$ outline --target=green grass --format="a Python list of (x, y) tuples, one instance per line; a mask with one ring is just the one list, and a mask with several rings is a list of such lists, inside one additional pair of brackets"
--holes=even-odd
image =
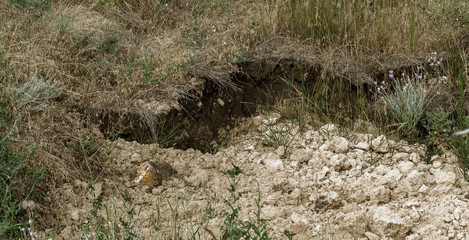
[(1, 133), (0, 142), (0, 238), (6, 239), (10, 239), (19, 237), (21, 229), (27, 228), (29, 232), (26, 237), (33, 237), (31, 226), (34, 219), (30, 219), (26, 222), (23, 217), (28, 216), (32, 217), (33, 213), (30, 208), (28, 211), (21, 206), (26, 201), (31, 200), (37, 197), (38, 193), (35, 188), (36, 184), (40, 182), (43, 178), (44, 173), (44, 169), (39, 169), (31, 165), (28, 161), (30, 157), (34, 154), (36, 147), (30, 142), (17, 148), (14, 143), (15, 130), (21, 118), (19, 114), (13, 122), (8, 118), (3, 98), (0, 103), (0, 129)]

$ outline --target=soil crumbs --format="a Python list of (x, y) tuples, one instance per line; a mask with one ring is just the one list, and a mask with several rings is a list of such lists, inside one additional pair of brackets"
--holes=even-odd
[[(240, 206), (239, 221), (256, 223), (256, 200), (260, 193), (261, 219), (267, 221), (267, 229), (271, 237), (286, 239), (285, 233), (293, 234), (293, 239), (469, 239), (469, 185), (460, 174), (457, 168), (457, 157), (449, 152), (444, 156), (433, 156), (431, 165), (422, 161), (426, 150), (420, 145), (410, 145), (404, 141), (396, 142), (385, 137), (364, 133), (343, 134), (333, 123), (317, 129), (307, 126), (300, 130), (298, 126), (284, 123), (276, 117), (262, 115), (247, 119), (241, 126), (237, 136), (215, 154), (203, 153), (197, 150), (161, 149), (154, 145), (145, 145), (120, 139), (109, 143), (112, 148), (111, 154), (112, 167), (122, 174), (112, 178), (105, 178), (94, 185), (95, 198), (100, 197), (109, 210), (108, 214), (117, 219), (123, 216), (125, 201), (118, 195), (127, 192), (131, 196), (136, 207), (135, 228), (138, 236), (147, 239), (167, 239), (177, 237), (188, 239), (194, 236), (198, 239), (222, 239), (225, 212), (231, 213), (231, 209), (223, 200), (230, 200), (230, 179), (220, 172), (232, 168), (234, 164), (243, 170), (236, 191), (243, 195), (236, 204)], [(58, 235), (67, 239), (78, 239), (93, 207), (93, 198), (86, 192), (87, 184), (77, 180), (71, 184), (65, 184), (61, 191), (66, 205), (62, 220), (67, 227)], [(137, 167), (146, 161), (166, 162), (175, 170), (173, 176), (163, 180), (161, 185), (153, 187), (135, 185), (134, 181)], [(272, 128), (288, 129), (291, 142), (286, 149), (282, 145), (276, 149), (265, 144), (266, 134), (272, 134)]]

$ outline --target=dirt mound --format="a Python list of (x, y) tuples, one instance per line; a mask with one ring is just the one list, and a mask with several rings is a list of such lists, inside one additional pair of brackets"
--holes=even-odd
[[(123, 208), (124, 202), (118, 194), (127, 191), (140, 211), (136, 220), (137, 236), (163, 238), (179, 236), (186, 240), (196, 233), (203, 239), (221, 238), (223, 234), (220, 229), (224, 225), (225, 213), (231, 210), (224, 200), (230, 200), (230, 180), (219, 170), (229, 170), (235, 165), (244, 170), (235, 191), (243, 194), (237, 203), (240, 207), (239, 222), (256, 222), (256, 200), (260, 193), (261, 219), (268, 222), (267, 229), (272, 236), (285, 238), (285, 233), (291, 233), (295, 239), (323, 239), (331, 237), (335, 239), (467, 239), (469, 219), (469, 183), (465, 182), (457, 170), (457, 157), (450, 153), (443, 156), (433, 156), (433, 165), (424, 164), (424, 148), (402, 141), (396, 142), (383, 136), (356, 132), (344, 133), (331, 123), (319, 129), (308, 126), (302, 129), (293, 124), (288, 124), (277, 118), (260, 115), (246, 120), (240, 127), (238, 136), (215, 154), (203, 153), (197, 150), (162, 149), (154, 145), (145, 145), (120, 139), (114, 142), (109, 141), (111, 165), (120, 175), (100, 181), (95, 184), (95, 196), (101, 196), (104, 204), (115, 209)], [(72, 184), (65, 184), (61, 189), (65, 202), (64, 219), (66, 227), (59, 235), (69, 239), (80, 235), (80, 228), (93, 207), (90, 196), (84, 197), (86, 183), (76, 182)], [(134, 186), (133, 182), (138, 165), (148, 160), (158, 162), (167, 162), (177, 171), (177, 175), (154, 188)], [(267, 145), (266, 138), (276, 130), (288, 128), (291, 134), (283, 136), (290, 139), (290, 144), (275, 149)], [(124, 185), (115, 184), (116, 179), (123, 179)]]

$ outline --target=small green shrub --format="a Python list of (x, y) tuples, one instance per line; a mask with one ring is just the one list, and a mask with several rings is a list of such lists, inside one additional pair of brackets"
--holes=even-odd
[(421, 121), (427, 108), (434, 98), (438, 93), (438, 88), (431, 88), (431, 90), (427, 90), (424, 80), (424, 75), (420, 74), (416, 74), (413, 76), (409, 76), (404, 73), (399, 77), (394, 76), (394, 72), (389, 70), (389, 76), (393, 81), (393, 85), (389, 88), (384, 84), (377, 87), (378, 94), (383, 100), (388, 110), (396, 122), (400, 124), (399, 129), (403, 136), (408, 137), (414, 137), (418, 135), (418, 132), (416, 128), (417, 124)]
[(47, 106), (49, 101), (60, 97), (64, 89), (58, 82), (54, 80), (55, 75), (47, 76), (44, 78), (40, 77), (39, 79), (36, 74), (22, 86), (16, 89), (14, 99), (18, 108), (26, 107), (27, 111), (34, 112), (40, 111), (44, 110)]
[(425, 138), (425, 142), (427, 146), (427, 157), (426, 162), (430, 163), (429, 159), (434, 155), (442, 153), (444, 151), (449, 149), (449, 145), (451, 129), (453, 125), (453, 122), (450, 117), (450, 113), (445, 111), (440, 105), (436, 110), (432, 112), (427, 115), (425, 121), (424, 126), (428, 133)]

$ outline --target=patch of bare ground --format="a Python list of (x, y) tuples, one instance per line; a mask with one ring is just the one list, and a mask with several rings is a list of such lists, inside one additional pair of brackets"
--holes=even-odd
[[(420, 145), (411, 145), (404, 141), (397, 142), (375, 134), (356, 132), (345, 133), (332, 124), (319, 128), (308, 126), (301, 131), (297, 125), (291, 125), (273, 116), (260, 115), (246, 120), (239, 128), (231, 143), (214, 154), (204, 153), (194, 149), (180, 150), (172, 148), (162, 149), (155, 145), (145, 145), (121, 140), (106, 142), (111, 148), (109, 166), (122, 173), (105, 177), (95, 183), (97, 196), (101, 196), (105, 205), (119, 208), (123, 203), (114, 187), (128, 192), (138, 207), (139, 213), (136, 218), (136, 230), (142, 238), (165, 238), (177, 236), (186, 239), (196, 232), (203, 239), (210, 239), (214, 236), (221, 236), (220, 227), (224, 225), (225, 213), (231, 211), (223, 199), (229, 199), (229, 179), (219, 171), (232, 168), (233, 163), (243, 170), (236, 190), (243, 194), (238, 203), (240, 207), (239, 219), (255, 222), (257, 208), (255, 200), (261, 194), (261, 219), (268, 221), (268, 229), (272, 236), (283, 238), (286, 232), (293, 234), (295, 239), (322, 239), (332, 237), (336, 239), (379, 239), (383, 238), (404, 239), (439, 239), (450, 237), (465, 240), (468, 227), (469, 185), (456, 169), (457, 157), (451, 153), (433, 157), (434, 163), (430, 165), (424, 163), (425, 148)], [(77, 180), (59, 188), (60, 194), (73, 201), (64, 208), (64, 228), (59, 235), (67, 238), (77, 236), (81, 230), (81, 223), (93, 207), (89, 199), (84, 201), (86, 182)], [(136, 186), (130, 173), (135, 172), (138, 165), (147, 161), (166, 162), (178, 172), (154, 188)], [(292, 140), (286, 155), (283, 146), (275, 149), (267, 145), (264, 140), (265, 136), (271, 134), (267, 128), (290, 128), (288, 135)], [(276, 123), (269, 126), (265, 123)]]

